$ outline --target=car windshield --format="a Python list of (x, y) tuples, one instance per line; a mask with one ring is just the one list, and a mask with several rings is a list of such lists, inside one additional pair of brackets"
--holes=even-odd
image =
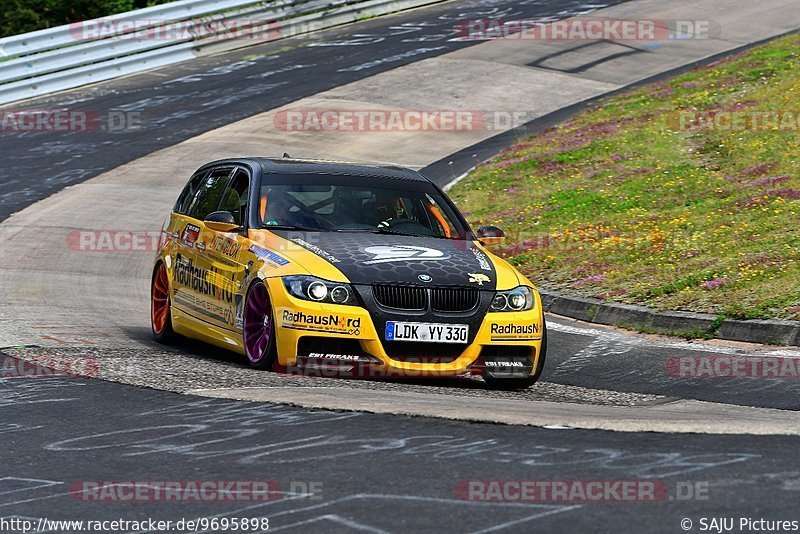
[(449, 239), (465, 239), (468, 231), (452, 204), (432, 184), (423, 182), (412, 182), (376, 177), (343, 177), (339, 176), (299, 175), (289, 178), (293, 183), (270, 183), (276, 180), (268, 175), (261, 189), (259, 204), (260, 219), (263, 227), (279, 229), (283, 228), (312, 231), (366, 232), (422, 236)]

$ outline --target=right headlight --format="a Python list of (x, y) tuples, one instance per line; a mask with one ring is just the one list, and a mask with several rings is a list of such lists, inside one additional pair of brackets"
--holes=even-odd
[(519, 286), (510, 290), (500, 291), (496, 291), (495, 295), (491, 303), (490, 311), (499, 312), (517, 312), (530, 310), (534, 307), (535, 299), (533, 289), (527, 286)]
[(358, 301), (355, 295), (355, 292), (350, 284), (333, 282), (312, 276), (287, 276), (282, 279), (285, 287), (290, 294), (297, 298), (316, 302), (349, 305), (358, 305)]

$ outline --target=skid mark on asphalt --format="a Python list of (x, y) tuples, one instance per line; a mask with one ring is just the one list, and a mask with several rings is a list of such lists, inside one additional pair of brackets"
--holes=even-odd
[(205, 399), (175, 405), (165, 408), (141, 413), (140, 416), (161, 415), (168, 417), (179, 417), (208, 424), (219, 423), (235, 423), (241, 426), (254, 427), (271, 424), (290, 426), (306, 425), (336, 421), (362, 416), (364, 414), (357, 412), (340, 413), (342, 412), (303, 410), (280, 405), (262, 406), (255, 406), (251, 404), (223, 404), (211, 399)]
[[(449, 514), (504, 510), (504, 519), (500, 521), (492, 518), (492, 514), (481, 514), (475, 522), (479, 527), (474, 534), (500, 531), (548, 516), (579, 509), (581, 505), (566, 505), (531, 503), (489, 503), (440, 498), (405, 495), (361, 493), (342, 497), (322, 503), (302, 505), (310, 496), (306, 494), (279, 491), (280, 498), (239, 507), (212, 515), (206, 514), (197, 517), (193, 521), (238, 517), (244, 514), (265, 512), (269, 515), (248, 517), (249, 520), (267, 518), (272, 522), (268, 531), (300, 531), (312, 525), (322, 527), (331, 523), (355, 532), (389, 533), (393, 531), (390, 525), (377, 525), (382, 519), (370, 511), (379, 508), (372, 507), (360, 508), (351, 514), (366, 514), (366, 517), (353, 518), (340, 516), (341, 510), (351, 510), (350, 504), (357, 502), (372, 502), (378, 507), (384, 506), (388, 503), (395, 507), (401, 504), (406, 512), (419, 505), (421, 514), (409, 514), (409, 517), (424, 517), (424, 509), (433, 503), (442, 513)], [(12, 506), (61, 497), (69, 497), (79, 500), (81, 491), (38, 492), (64, 487), (65, 483), (60, 481), (12, 477), (0, 478), (0, 507)], [(6, 519), (26, 519), (38, 525), (40, 517), (18, 515), (2, 516)], [(276, 518), (284, 518), (292, 521), (281, 524)], [(142, 530), (135, 534), (144, 534), (154, 531)], [(196, 532), (214, 532), (197, 528)], [(10, 501), (5, 495), (15, 494)], [(331, 513), (334, 509), (340, 513)]]
[[(299, 516), (303, 519), (269, 528), (269, 532), (292, 530), (305, 531), (310, 526), (325, 529), (325, 523), (331, 523), (357, 531), (383, 534), (395, 531), (391, 526), (375, 526), (381, 520), (372, 511), (388, 506), (396, 506), (402, 502), (408, 518), (423, 517), (423, 514), (415, 514), (412, 507), (416, 505), (427, 507), (433, 502), (442, 515), (447, 516), (468, 513), (474, 518), (476, 523), (485, 522), (478, 530), (471, 531), (472, 534), (495, 532), (548, 516), (578, 509), (580, 505), (556, 505), (517, 503), (486, 503), (404, 495), (378, 494), (356, 494), (321, 504), (271, 514), (271, 519), (288, 515)], [(328, 508), (335, 506), (337, 510), (345, 509), (355, 501), (374, 501), (375, 505), (366, 508), (367, 517), (356, 521), (338, 514), (327, 512)], [(518, 511), (519, 517), (495, 523), (488, 516), (497, 509)], [(403, 526), (404, 531), (416, 530), (407, 524)]]
[(1, 378), (0, 383), (0, 407), (8, 407), (23, 404), (52, 403), (74, 401), (78, 400), (78, 396), (60, 396), (62, 395), (79, 394), (74, 389), (85, 385), (77, 380), (70, 382), (44, 378)]
[(770, 347), (747, 349), (706, 344), (699, 342), (661, 340), (634, 334), (581, 326), (575, 326), (551, 320), (547, 324), (548, 330), (568, 334), (594, 337), (607, 343), (618, 343), (628, 345), (632, 348), (643, 346), (683, 350), (687, 351), (726, 354), (749, 354), (774, 357), (796, 358), (800, 356), (800, 350), (791, 348), (781, 349)]
[(625, 354), (633, 349), (635, 345), (629, 344), (623, 344), (615, 343), (608, 339), (599, 338), (594, 340), (591, 344), (583, 349), (567, 360), (558, 365), (552, 374), (556, 375), (559, 373), (569, 373), (578, 371), (588, 364), (594, 359), (600, 356), (615, 355)]
[(41, 428), (41, 425), (35, 425), (35, 426), (19, 424), (20, 423), (2, 423), (0, 426), (0, 434), (39, 429), (37, 428)]
[[(276, 406), (202, 401), (168, 409), (147, 412), (141, 415), (157, 415), (171, 424), (152, 426), (133, 425), (110, 432), (94, 433), (67, 438), (46, 445), (43, 449), (51, 451), (88, 452), (114, 449), (118, 455), (125, 457), (157, 456), (161, 457), (174, 456), (199, 461), (227, 457), (240, 464), (256, 466), (275, 464), (304, 464), (312, 457), (318, 461), (339, 460), (352, 457), (381, 456), (385, 458), (422, 455), (436, 459), (460, 458), (465, 460), (512, 464), (522, 467), (584, 466), (588, 468), (600, 468), (639, 477), (668, 477), (751, 460), (760, 456), (747, 453), (731, 453), (687, 454), (666, 450), (637, 454), (618, 448), (555, 447), (531, 442), (526, 451), (502, 439), (476, 439), (447, 434), (424, 435), (366, 436), (360, 434), (324, 433), (287, 440), (269, 439), (275, 433), (274, 428), (303, 424), (298, 417), (310, 418), (308, 424), (334, 423), (346, 416), (353, 417), (361, 414), (302, 410)], [(202, 407), (208, 415), (195, 411)]]
[(54, 493), (50, 490), (54, 489), (58, 486), (63, 486), (63, 482), (51, 480), (27, 478), (10, 476), (8, 477), (0, 478), (0, 507), (12, 506), (66, 495), (61, 491)]

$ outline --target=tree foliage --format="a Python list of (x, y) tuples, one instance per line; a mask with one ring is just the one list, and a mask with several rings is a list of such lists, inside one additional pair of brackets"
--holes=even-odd
[(166, 0), (0, 0), (0, 37), (4, 37), (95, 18), (101, 17), (163, 3)]

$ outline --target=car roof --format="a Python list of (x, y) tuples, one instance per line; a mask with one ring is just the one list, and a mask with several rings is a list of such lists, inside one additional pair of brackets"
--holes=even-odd
[(364, 164), (321, 160), (287, 158), (251, 157), (218, 160), (207, 164), (202, 167), (214, 166), (222, 164), (250, 163), (261, 167), (262, 172), (266, 174), (332, 174), (358, 176), (372, 176), (431, 183), (428, 178), (416, 171), (404, 167), (392, 165)]

